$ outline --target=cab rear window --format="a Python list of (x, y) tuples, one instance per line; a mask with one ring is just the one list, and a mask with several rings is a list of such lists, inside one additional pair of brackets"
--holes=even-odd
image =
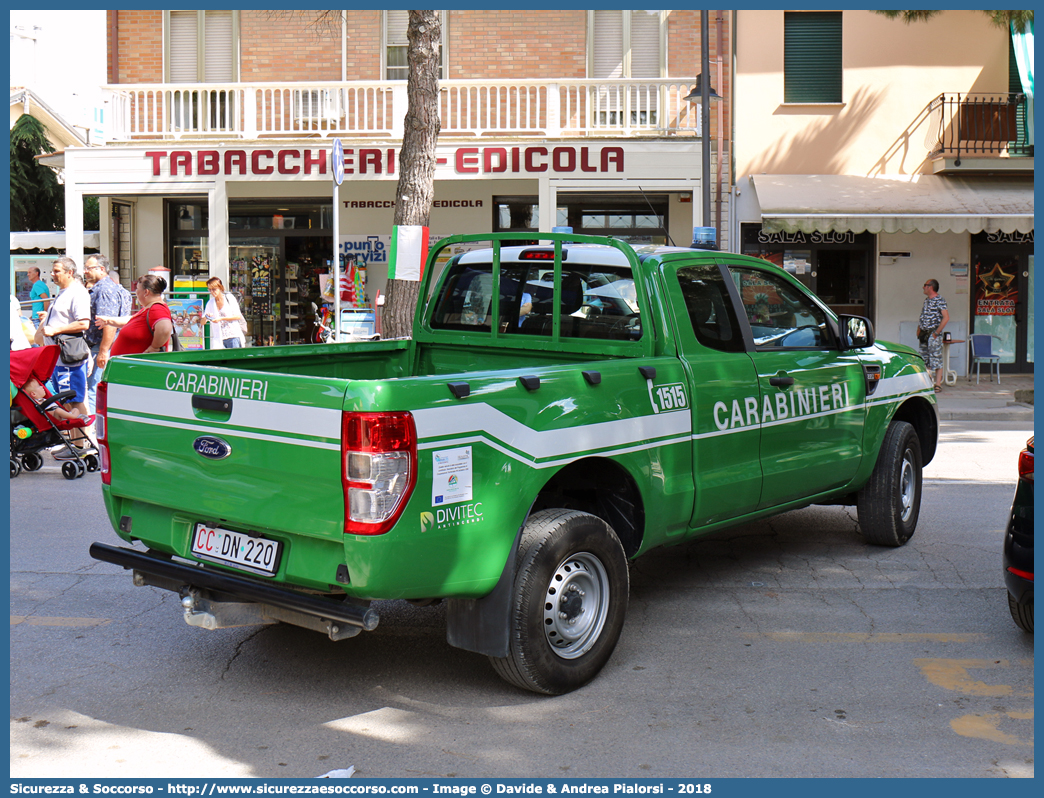
[[(557, 318), (559, 337), (610, 340), (639, 340), (642, 334), (636, 287), (629, 268), (613, 265), (563, 263), (560, 291), (555, 289), (553, 264), (536, 258), (517, 262), (502, 262), (498, 301), (500, 334), (553, 338)], [(450, 265), (443, 293), (431, 321), (432, 328), (471, 331), (490, 331), (493, 319), (493, 282), (492, 263), (458, 261)]]

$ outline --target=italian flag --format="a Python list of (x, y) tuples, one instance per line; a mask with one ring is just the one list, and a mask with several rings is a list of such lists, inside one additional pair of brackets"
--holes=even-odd
[(420, 281), (428, 254), (429, 227), (412, 225), (410, 226), (394, 226), (391, 240), (389, 262), (389, 279)]

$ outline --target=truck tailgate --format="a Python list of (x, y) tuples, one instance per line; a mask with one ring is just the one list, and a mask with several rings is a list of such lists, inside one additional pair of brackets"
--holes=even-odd
[[(264, 533), (293, 529), (302, 535), (340, 544), (343, 536), (343, 495), (340, 483), (341, 408), (349, 380), (154, 361), (128, 361), (111, 363), (108, 373), (107, 433), (113, 466), (109, 490), (110, 512), (119, 516), (119, 504), (154, 505), (151, 512), (191, 526), (198, 522)], [(133, 536), (162, 549), (163, 540), (150, 540), (137, 527)], [(171, 532), (171, 548), (183, 554), (179, 535)], [(145, 533), (162, 538), (160, 529)]]

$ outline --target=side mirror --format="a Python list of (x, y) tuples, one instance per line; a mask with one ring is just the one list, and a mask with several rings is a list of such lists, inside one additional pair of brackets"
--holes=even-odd
[(858, 316), (843, 315), (838, 318), (841, 337), (841, 348), (845, 350), (852, 349), (861, 349), (871, 346), (875, 340), (873, 326), (869, 319)]

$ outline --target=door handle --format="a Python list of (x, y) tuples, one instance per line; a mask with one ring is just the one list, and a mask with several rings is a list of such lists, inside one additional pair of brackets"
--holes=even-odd
[(780, 387), (788, 387), (793, 385), (795, 381), (793, 377), (785, 376), (774, 376), (769, 379), (770, 385)]
[(191, 399), (191, 405), (194, 409), (201, 410), (206, 410), (231, 413), (232, 409), (232, 400), (227, 398), (206, 396), (202, 395), (193, 395)]

